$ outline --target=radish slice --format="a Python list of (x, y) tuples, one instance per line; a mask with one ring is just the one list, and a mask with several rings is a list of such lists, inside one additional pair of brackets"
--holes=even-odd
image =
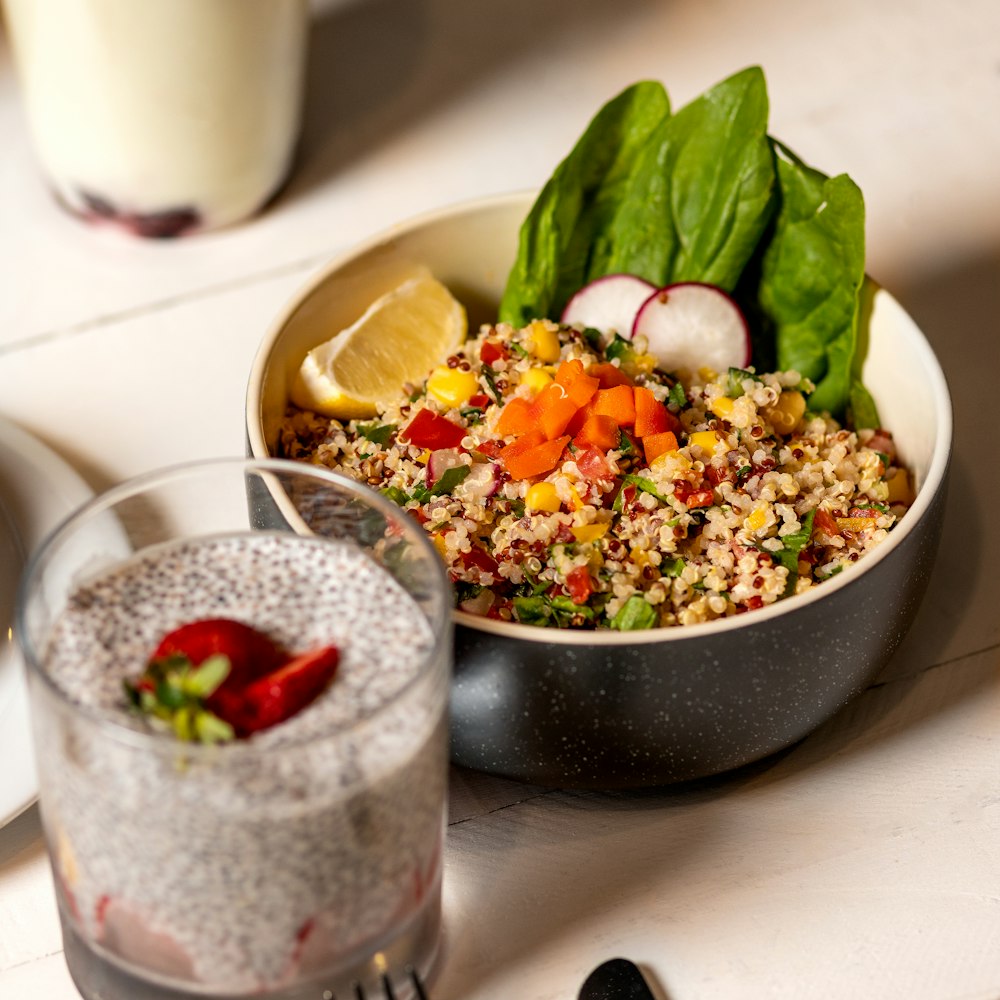
[(632, 330), (632, 337), (643, 336), (648, 342), (647, 351), (656, 358), (658, 367), (669, 372), (685, 371), (691, 374), (703, 366), (721, 372), (731, 367), (747, 367), (751, 352), (749, 332), (743, 313), (729, 295), (716, 286), (695, 282), (682, 282), (654, 291), (638, 310)]
[(427, 486), (431, 486), (439, 480), (447, 470), (463, 464), (463, 452), (457, 449), (440, 449), (432, 451), (428, 459), (425, 476)]
[(612, 274), (594, 280), (578, 291), (568, 302), (561, 317), (563, 323), (592, 328), (608, 334), (615, 332), (626, 338), (630, 336), (634, 320), (639, 309), (656, 289), (654, 285), (637, 276), (626, 274)]

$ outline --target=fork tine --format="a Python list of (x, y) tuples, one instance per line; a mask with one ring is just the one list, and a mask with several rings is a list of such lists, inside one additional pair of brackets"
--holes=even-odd
[(396, 1000), (396, 996), (393, 990), (390, 978), (389, 978), (388, 974), (383, 974), (382, 979), (382, 983), (385, 994), (385, 1000)]
[(411, 981), (415, 989), (417, 1000), (428, 1000), (422, 981), (417, 970), (411, 967), (408, 970)]

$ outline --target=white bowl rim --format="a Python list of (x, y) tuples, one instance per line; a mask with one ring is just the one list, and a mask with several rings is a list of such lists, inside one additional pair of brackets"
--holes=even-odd
[[(935, 443), (924, 480), (907, 514), (882, 543), (849, 568), (808, 591), (745, 614), (688, 625), (631, 631), (561, 629), (490, 619), (456, 609), (452, 616), (457, 625), (506, 639), (569, 646), (612, 647), (701, 639), (781, 618), (820, 601), (852, 583), (883, 560), (915, 532), (944, 481), (949, 466), (953, 429), (952, 405), (947, 382), (939, 362), (921, 329), (891, 294), (880, 286), (877, 292), (911, 329), (914, 349), (918, 351), (929, 378), (936, 429)], [(300, 287), (268, 327), (252, 363), (246, 396), (246, 435), (254, 458), (271, 457), (261, 431), (261, 388), (274, 343), (297, 310), (332, 274), (363, 254), (400, 235), (449, 218), (534, 199), (538, 192), (524, 190), (470, 199), (420, 213), (375, 234), (331, 258)]]

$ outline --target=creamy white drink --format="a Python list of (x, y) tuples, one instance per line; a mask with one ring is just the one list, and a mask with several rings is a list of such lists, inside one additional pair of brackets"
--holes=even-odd
[(72, 211), (92, 220), (113, 223), (141, 236), (166, 237), (228, 225), (254, 214), (278, 191), (290, 169), (299, 130), (308, 10), (306, 0), (4, 0), (21, 89), (39, 161), (58, 198)]

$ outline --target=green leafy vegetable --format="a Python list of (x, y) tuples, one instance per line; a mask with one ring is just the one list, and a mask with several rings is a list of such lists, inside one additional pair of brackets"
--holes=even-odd
[(864, 276), (864, 202), (858, 187), (846, 174), (831, 178), (807, 166), (781, 144), (775, 143), (781, 202), (772, 235), (763, 250), (757, 302), (774, 337), (778, 368), (797, 370), (817, 386), (808, 403), (812, 409), (843, 413), (849, 401), (854, 374), (860, 292)]
[(395, 425), (389, 424), (380, 425), (374, 423), (366, 425), (360, 423), (357, 427), (358, 433), (363, 437), (377, 444), (384, 444), (388, 443), (396, 429)]
[(659, 126), (638, 155), (604, 241), (597, 244), (588, 280), (613, 272), (632, 273), (661, 286), (677, 281), (699, 280), (732, 290), (762, 235), (774, 210), (775, 182), (773, 159), (767, 135), (768, 101), (763, 71), (751, 66), (716, 85)]
[(625, 631), (645, 629), (655, 626), (657, 619), (657, 612), (643, 597), (637, 594), (632, 594), (610, 622), (610, 628)]
[(785, 566), (788, 571), (786, 586), (783, 596), (787, 596), (793, 593), (798, 576), (798, 555), (808, 543), (811, 537), (815, 515), (815, 509), (808, 512), (797, 531), (781, 537), (783, 548), (770, 554), (780, 565)]
[(629, 87), (600, 109), (569, 155), (560, 163), (540, 194), (520, 230), (518, 256), (509, 277), (499, 310), (499, 319), (519, 327), (538, 317), (558, 317), (569, 296), (586, 283), (595, 246), (600, 243), (608, 222), (621, 203), (632, 166), (651, 133), (669, 113), (669, 99), (660, 83), (643, 81)]
[[(632, 273), (659, 286), (686, 280), (711, 283), (733, 293), (751, 321), (756, 369), (796, 369), (816, 386), (809, 407), (842, 416), (848, 411), (856, 427), (880, 426), (874, 402), (860, 379), (864, 351), (864, 202), (858, 187), (845, 175), (830, 177), (808, 166), (767, 133), (768, 99), (763, 72), (753, 65), (725, 79), (671, 116), (668, 96), (659, 84), (645, 81), (629, 87), (602, 108), (546, 184), (521, 227), (518, 256), (508, 278), (498, 318), (519, 326), (539, 317), (558, 318), (569, 297), (588, 282), (614, 272)], [(672, 392), (669, 401), (684, 405)]]

